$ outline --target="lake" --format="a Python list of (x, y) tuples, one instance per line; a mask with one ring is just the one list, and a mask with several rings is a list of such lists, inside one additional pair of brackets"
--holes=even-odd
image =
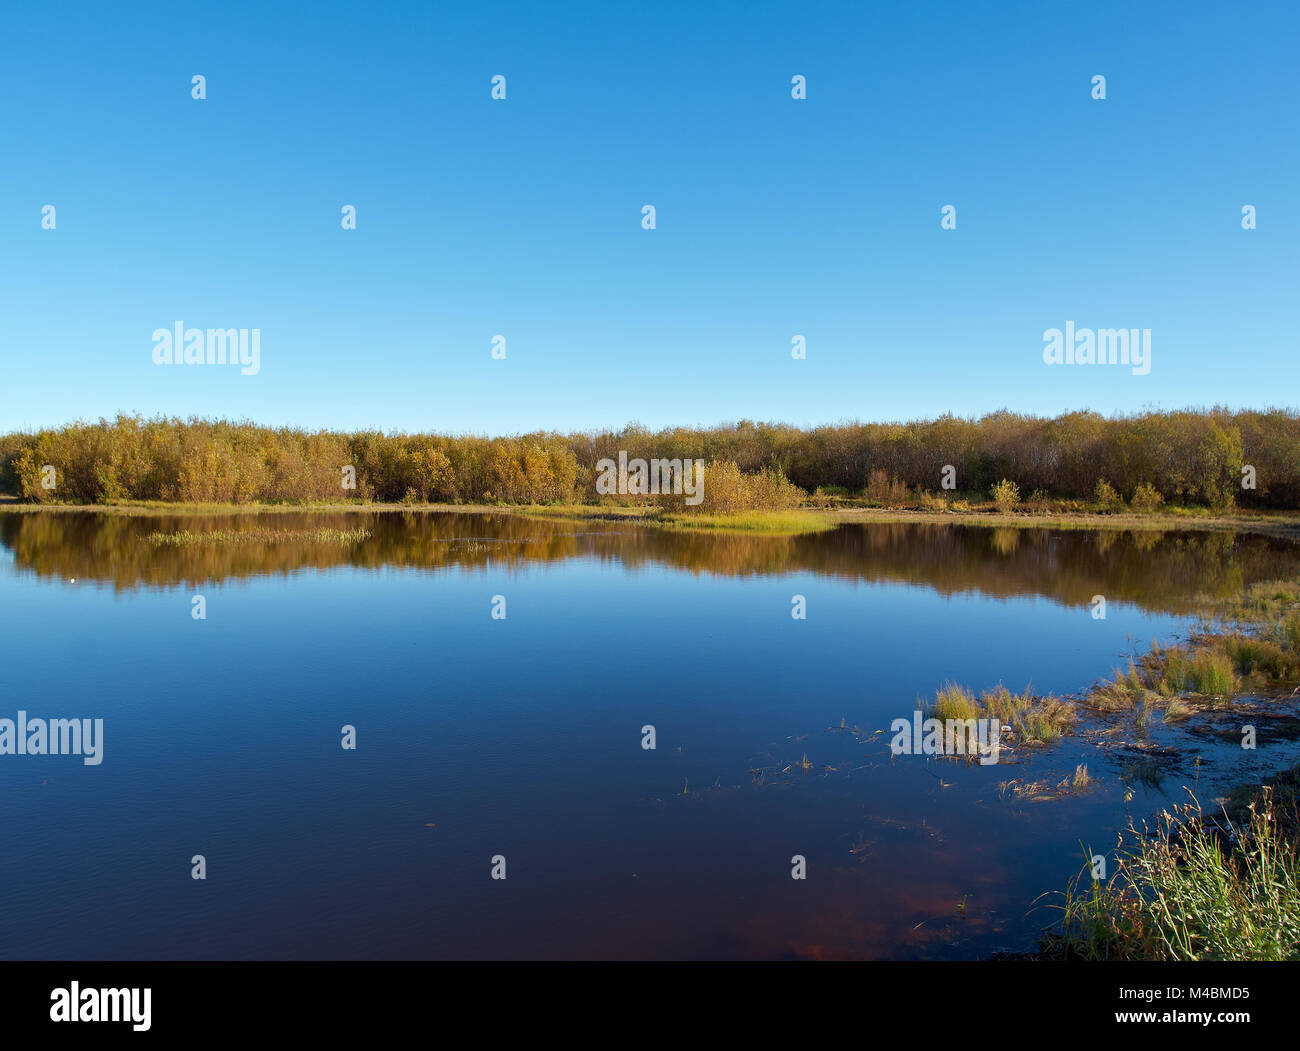
[[(1089, 732), (984, 765), (890, 754), (888, 727), (947, 682), (1076, 695), (1151, 644), (1187, 636), (1201, 595), (1230, 595), (1253, 581), (1300, 574), (1300, 547), (1276, 538), (1201, 532), (1107, 532), (930, 524), (851, 525), (800, 537), (675, 532), (631, 524), (530, 519), (503, 514), (285, 513), (200, 517), (0, 512), (0, 717), (103, 719), (102, 762), (52, 755), (0, 755), (0, 956), (11, 958), (973, 958), (1032, 949), (1052, 914), (1033, 905), (1081, 869), (1084, 847), (1109, 850), (1127, 816), (1186, 800), (1180, 785), (1194, 785), (1203, 801), (1243, 778), (1295, 763), (1300, 750), (1287, 734), (1264, 735), (1254, 754), (1211, 732), (1157, 727), (1155, 753)], [(1013, 779), (1058, 783), (1085, 762), (1094, 781), (1088, 790), (1030, 803), (998, 787)], [(204, 535), (187, 544), (156, 541), (180, 530)], [(794, 855), (805, 858), (807, 879), (791, 879)], [(192, 879), (194, 856), (204, 856), (206, 879)], [(355, 728), (355, 749), (342, 748), (344, 725)]]

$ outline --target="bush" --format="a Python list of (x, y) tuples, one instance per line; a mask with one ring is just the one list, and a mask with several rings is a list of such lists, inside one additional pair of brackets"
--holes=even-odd
[(1124, 510), (1124, 501), (1120, 494), (1104, 479), (1100, 479), (1095, 489), (1094, 495), (1098, 508), (1102, 513), (1114, 513)]
[(1132, 510), (1141, 513), (1154, 513), (1164, 504), (1164, 497), (1149, 483), (1144, 482), (1137, 487), (1130, 502)]
[(992, 499), (999, 511), (1008, 512), (1014, 510), (1020, 503), (1019, 489), (1015, 483), (1004, 478), (992, 488)]
[(805, 498), (804, 492), (788, 481), (780, 471), (771, 468), (752, 474), (745, 473), (732, 461), (724, 460), (712, 463), (704, 469), (702, 483), (702, 501), (696, 505), (686, 504), (686, 494), (670, 494), (652, 498), (662, 506), (675, 512), (690, 514), (732, 514), (749, 511), (766, 510), (786, 510), (800, 506)]
[(910, 501), (910, 494), (907, 486), (895, 477), (882, 470), (877, 469), (872, 471), (863, 495), (868, 502), (895, 508), (907, 505)]

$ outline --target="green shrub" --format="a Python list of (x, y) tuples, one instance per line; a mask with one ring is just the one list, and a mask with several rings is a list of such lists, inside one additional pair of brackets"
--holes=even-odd
[(1164, 502), (1164, 498), (1152, 485), (1144, 482), (1137, 487), (1130, 502), (1131, 510), (1141, 513), (1153, 513), (1159, 510)]
[(1094, 491), (1094, 496), (1099, 510), (1103, 513), (1114, 513), (1124, 510), (1124, 503), (1123, 499), (1116, 489), (1104, 479), (1100, 479)]
[(999, 511), (1008, 512), (1013, 510), (1020, 504), (1020, 495), (1018, 487), (1015, 483), (1004, 478), (992, 488), (992, 499)]

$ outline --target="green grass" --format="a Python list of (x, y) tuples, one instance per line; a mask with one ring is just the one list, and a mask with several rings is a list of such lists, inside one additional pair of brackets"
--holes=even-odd
[(1278, 627), (1278, 634), (1294, 652), (1300, 653), (1300, 611), (1291, 614), (1281, 621)]
[(990, 718), (997, 718), (1003, 723), (1009, 725), (1029, 708), (1032, 702), (1032, 694), (1028, 691), (1018, 694), (1013, 693), (1000, 683), (997, 687), (983, 693), (980, 702), (984, 710)]
[(1032, 705), (1012, 720), (1013, 730), (1025, 741), (1046, 744), (1054, 743), (1073, 729), (1077, 716), (1073, 705), (1055, 698), (1039, 699)]
[(972, 693), (957, 684), (949, 683), (937, 692), (935, 700), (925, 707), (926, 716), (940, 721), (977, 719), (983, 717), (983, 710), (978, 706)]
[(1300, 650), (1292, 644), (1289, 650), (1269, 639), (1237, 634), (1221, 638), (1219, 642), (1225, 652), (1234, 662), (1237, 672), (1266, 684), (1284, 684), (1300, 678)]
[(1104, 711), (1120, 711), (1135, 710), (1140, 706), (1145, 706), (1149, 693), (1144, 682), (1143, 675), (1134, 662), (1130, 660), (1128, 673), (1118, 668), (1113, 673), (1111, 680), (1104, 680), (1089, 693), (1086, 699), (1088, 706)]
[(934, 700), (924, 706), (926, 716), (942, 721), (996, 718), (1002, 725), (1010, 726), (1022, 742), (1051, 744), (1073, 729), (1077, 717), (1074, 705), (1054, 697), (1038, 697), (1028, 689), (1022, 693), (1013, 693), (1001, 684), (982, 693), (978, 700), (972, 692), (957, 684), (949, 683), (938, 691)]
[(676, 530), (725, 531), (793, 535), (813, 533), (834, 529), (838, 523), (832, 514), (806, 510), (785, 511), (753, 511), (728, 514), (673, 514), (647, 520), (648, 523)]
[(1065, 891), (1061, 922), (1044, 937), (1044, 955), (1091, 959), (1177, 960), (1300, 960), (1300, 874), (1294, 840), (1280, 830), (1273, 789), (1265, 788), (1247, 810), (1245, 824), (1235, 825), (1225, 816), (1226, 829), (1236, 835), (1235, 847), (1217, 824), (1207, 820), (1198, 803), (1163, 812), (1154, 830), (1130, 826), (1113, 875), (1108, 881), (1092, 880), (1087, 892), (1079, 893), (1077, 884)]
[[(1255, 623), (1252, 635), (1241, 631), (1201, 632), (1188, 645), (1156, 646), (1138, 662), (1130, 660), (1127, 671), (1116, 669), (1111, 678), (1098, 683), (1081, 702), (1087, 707), (1107, 713), (1132, 712), (1136, 729), (1144, 733), (1152, 709), (1163, 709), (1166, 724), (1180, 721), (1208, 706), (1221, 707), (1232, 703), (1241, 692), (1285, 694), (1300, 680), (1300, 645), (1296, 644), (1297, 614), (1270, 623), (1266, 617)], [(1272, 586), (1252, 599), (1279, 616), (1278, 596), (1290, 593)]]
[(1161, 694), (1167, 697), (1182, 694), (1194, 694), (1206, 696), (1223, 696), (1233, 694), (1239, 685), (1233, 657), (1222, 650), (1206, 647), (1190, 651), (1182, 647), (1172, 647), (1163, 651), (1163, 670), (1158, 687)]
[(1001, 512), (991, 503), (972, 505), (968, 500), (956, 499), (944, 505), (932, 504), (904, 509), (892, 509), (838, 506), (831, 513), (842, 521), (892, 523), (924, 521), (943, 521), (984, 526), (1011, 526), (1024, 529), (1119, 532), (1128, 531), (1154, 532), (1164, 529), (1205, 532), (1247, 532), (1293, 539), (1300, 537), (1300, 515), (1292, 511), (1246, 511), (1218, 512), (1205, 508), (1165, 508), (1153, 513), (1102, 514), (1084, 508), (1066, 511), (1023, 509)]
[[(485, 510), (523, 516), (579, 522), (600, 521), (624, 522), (682, 532), (734, 533), (781, 535), (802, 535), (835, 529), (839, 523), (833, 514), (809, 510), (762, 510), (721, 514), (666, 513), (655, 506), (603, 505), (543, 505), (508, 507), (495, 507)], [(484, 510), (476, 508), (442, 508), (442, 510)]]

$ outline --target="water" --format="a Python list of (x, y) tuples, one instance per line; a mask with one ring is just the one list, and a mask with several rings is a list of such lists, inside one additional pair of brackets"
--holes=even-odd
[[(1106, 534), (925, 525), (853, 525), (803, 538), (668, 533), (634, 526), (530, 520), (502, 515), (292, 514), (199, 518), (0, 512), (0, 716), (104, 718), (103, 763), (62, 756), (0, 756), (0, 956), (9, 958), (778, 957), (961, 958), (1032, 948), (1049, 915), (1029, 907), (1081, 867), (1081, 844), (1108, 848), (1128, 809), (1142, 815), (1197, 779), (1209, 794), (1248, 774), (1242, 753), (1207, 735), (1184, 734), (1162, 785), (1121, 778), (1131, 755), (1086, 735), (987, 767), (888, 755), (888, 725), (945, 682), (1075, 694), (1151, 643), (1186, 635), (1199, 594), (1229, 594), (1254, 580), (1298, 575), (1300, 549), (1277, 539), (1200, 533)], [(153, 531), (369, 529), (359, 544), (305, 540), (158, 546)], [(1014, 778), (1059, 782), (1082, 761), (1098, 781), (1086, 794), (1031, 803), (1005, 798), (998, 784)], [(1272, 770), (1295, 760), (1295, 742), (1269, 739), (1249, 761)], [(807, 880), (790, 879), (793, 855), (807, 858)], [(191, 879), (191, 857), (206, 857), (207, 880)], [(791, 619), (792, 596), (805, 596), (807, 620)], [(356, 727), (357, 749), (340, 748), (343, 725)], [(507, 880), (490, 878), (494, 855), (505, 856)], [(1107, 597), (1107, 619), (1092, 618), (1092, 596)], [(206, 598), (207, 620), (191, 618), (193, 595)], [(644, 725), (655, 726), (657, 748), (641, 748)], [(506, 597), (506, 619), (490, 617), (495, 595)]]

